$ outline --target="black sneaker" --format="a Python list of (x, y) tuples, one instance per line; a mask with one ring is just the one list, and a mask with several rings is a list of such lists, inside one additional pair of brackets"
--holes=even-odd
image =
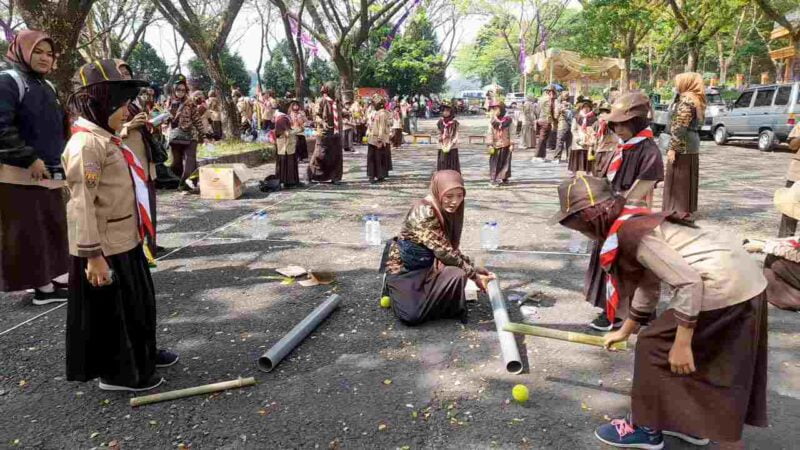
[(34, 294), (34, 298), (32, 302), (35, 305), (46, 305), (52, 303), (62, 303), (67, 301), (68, 297), (68, 290), (64, 288), (54, 288), (54, 292), (43, 292), (37, 289), (35, 290)]
[(620, 328), (623, 323), (621, 319), (615, 319), (613, 324), (609, 321), (605, 311), (596, 317), (589, 325), (590, 328), (600, 331), (609, 331)]
[(154, 376), (137, 386), (132, 386), (116, 385), (101, 379), (98, 386), (101, 390), (110, 391), (116, 391), (139, 392), (150, 390), (156, 388), (164, 382), (163, 378)]
[(710, 440), (707, 438), (701, 438), (682, 433), (681, 432), (665, 430), (661, 432), (665, 435), (672, 436), (694, 445), (699, 446), (704, 446), (709, 444)]
[(161, 368), (168, 367), (173, 365), (177, 363), (179, 359), (178, 355), (167, 350), (158, 350), (156, 358), (156, 367)]

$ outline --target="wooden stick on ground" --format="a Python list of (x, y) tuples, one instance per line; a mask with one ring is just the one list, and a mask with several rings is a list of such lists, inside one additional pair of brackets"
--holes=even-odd
[[(504, 328), (505, 331), (516, 333), (561, 340), (578, 343), (602, 347), (604, 340), (602, 336), (597, 336), (581, 333), (559, 330), (548, 328), (517, 323), (511, 323), (507, 324)], [(611, 348), (615, 350), (627, 350), (627, 341), (612, 344)]]
[(240, 378), (236, 380), (227, 381), (204, 385), (149, 395), (138, 397), (130, 398), (130, 405), (133, 407), (160, 402), (173, 400), (191, 396), (217, 392), (229, 389), (255, 385), (255, 380), (252, 376), (248, 378)]

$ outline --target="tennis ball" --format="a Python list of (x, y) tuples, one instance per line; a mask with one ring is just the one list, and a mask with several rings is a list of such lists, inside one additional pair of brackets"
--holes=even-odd
[(519, 403), (525, 403), (529, 398), (529, 390), (525, 385), (519, 384), (513, 387), (512, 392), (512, 398)]
[(389, 308), (391, 304), (391, 300), (389, 296), (383, 296), (380, 300), (380, 306), (383, 308)]

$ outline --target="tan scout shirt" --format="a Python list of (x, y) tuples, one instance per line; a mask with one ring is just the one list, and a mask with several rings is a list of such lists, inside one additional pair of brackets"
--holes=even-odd
[(391, 113), (385, 109), (381, 109), (375, 112), (374, 112), (370, 120), (368, 131), (368, 145), (379, 146), (389, 143), (389, 138), (391, 134)]
[(710, 232), (668, 222), (664, 222), (642, 239), (637, 249), (637, 261), (647, 269), (634, 295), (631, 306), (630, 319), (645, 323), (656, 308), (659, 298), (660, 279), (675, 289), (668, 308), (674, 310), (678, 323), (689, 328), (693, 328), (700, 312), (724, 308), (749, 300), (765, 290), (767, 283), (757, 262), (740, 247), (719, 240)]
[(127, 164), (120, 149), (111, 142), (111, 133), (93, 124), (88, 124), (87, 128), (92, 132), (75, 133), (68, 142), (62, 157), (62, 162), (66, 172), (67, 183), (70, 193), (70, 199), (67, 205), (68, 231), (70, 254), (77, 257), (109, 256), (126, 252), (137, 246), (140, 242), (133, 181)]
[(788, 138), (790, 149), (798, 151), (793, 156), (788, 169), (787, 176), (787, 180), (795, 182), (800, 181), (800, 123), (797, 123), (790, 133)]

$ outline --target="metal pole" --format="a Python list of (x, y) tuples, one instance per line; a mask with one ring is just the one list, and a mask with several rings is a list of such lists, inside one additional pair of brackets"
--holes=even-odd
[(514, 334), (503, 329), (509, 322), (508, 314), (506, 310), (504, 297), (500, 289), (497, 279), (490, 281), (487, 288), (493, 310), (493, 314), (504, 363), (508, 372), (514, 374), (518, 374), (522, 372), (523, 367), (515, 339)]
[(279, 364), (282, 359), (298, 345), (325, 319), (338, 307), (341, 302), (341, 298), (337, 294), (333, 294), (326, 300), (316, 308), (273, 346), (259, 358), (258, 363), (259, 369), (265, 372), (270, 372)]

